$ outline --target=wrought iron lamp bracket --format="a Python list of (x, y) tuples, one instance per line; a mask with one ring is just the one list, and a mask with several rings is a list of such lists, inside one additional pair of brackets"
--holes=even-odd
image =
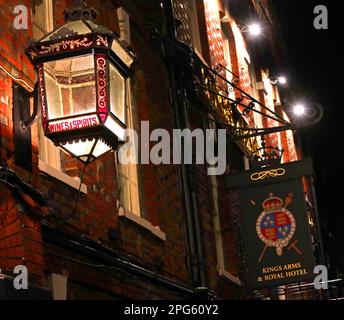
[[(293, 131), (303, 127), (308, 127), (316, 124), (323, 118), (323, 109), (320, 105), (316, 104), (309, 106), (307, 113), (303, 115), (302, 119), (294, 117), (289, 121), (257, 100), (238, 86), (237, 80), (239, 77), (221, 64), (213, 69), (203, 64), (200, 67), (205, 69), (209, 74), (208, 78), (212, 81), (211, 85), (207, 83), (203, 83), (199, 86), (210, 94), (219, 96), (223, 102), (223, 107), (229, 106), (231, 111), (245, 117), (249, 116), (253, 112), (273, 121), (279, 124), (273, 127), (264, 128), (250, 127), (248, 126), (240, 127), (235, 124), (235, 126), (227, 124), (232, 134), (232, 140), (236, 141), (248, 139), (256, 137), (263, 137), (272, 134), (291, 130)], [(221, 75), (222, 72), (231, 73), (233, 77), (232, 81), (228, 80), (225, 75)], [(230, 93), (234, 91), (241, 96), (238, 98), (234, 99), (230, 97)], [(260, 110), (256, 108), (260, 106)]]
[(34, 90), (28, 94), (29, 99), (30, 98), (33, 98), (34, 102), (33, 103), (33, 107), (32, 114), (27, 118), (25, 118), (24, 113), (24, 111), (21, 107), (20, 111), (21, 123), (23, 128), (27, 128), (32, 126), (35, 122), (38, 114), (38, 82), (36, 82), (34, 88)]

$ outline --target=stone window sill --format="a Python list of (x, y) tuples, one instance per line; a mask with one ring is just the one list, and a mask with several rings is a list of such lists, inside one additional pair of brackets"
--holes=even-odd
[(118, 213), (119, 217), (125, 218), (131, 221), (147, 230), (162, 241), (166, 241), (166, 234), (159, 229), (161, 228), (153, 226), (150, 222), (139, 216), (135, 214), (124, 212), (124, 210), (120, 209)]
[[(39, 161), (39, 166), (38, 166), (40, 171), (58, 180), (75, 189), (78, 190), (80, 185), (80, 179), (76, 177), (73, 178), (66, 174), (50, 166), (44, 162), (40, 160)], [(81, 187), (81, 192), (85, 194), (87, 194), (87, 186), (83, 183)]]

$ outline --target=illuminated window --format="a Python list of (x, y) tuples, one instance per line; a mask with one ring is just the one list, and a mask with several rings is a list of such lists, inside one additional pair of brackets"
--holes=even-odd
[(125, 212), (130, 213), (141, 216), (140, 205), (139, 187), (138, 182), (138, 178), (137, 165), (131, 164), (126, 165), (119, 165), (118, 167), (120, 180), (121, 192), (121, 199), (120, 199), (122, 207), (124, 208)]
[[(117, 170), (120, 192), (120, 206), (124, 209), (125, 215), (130, 214), (141, 217), (142, 213), (140, 202), (140, 191), (138, 173), (138, 168), (137, 164), (130, 164), (124, 165), (117, 162)], [(133, 108), (130, 96), (131, 89), (130, 86), (130, 80), (127, 80), (127, 89), (126, 94), (110, 97), (110, 104), (112, 109), (117, 115), (120, 120), (126, 124), (128, 128), (135, 129), (134, 120), (136, 115), (133, 112)], [(131, 42), (130, 31), (130, 18), (126, 11), (122, 8), (118, 8), (117, 13), (119, 22), (120, 38), (125, 44), (130, 46)], [(123, 88), (123, 93), (126, 91), (124, 90), (125, 84), (122, 78), (116, 69), (112, 67), (110, 70), (110, 85), (119, 88)], [(117, 110), (122, 110), (121, 105), (124, 101), (126, 105), (126, 114), (119, 114)], [(133, 141), (133, 137), (129, 137), (129, 141)], [(117, 159), (117, 154), (114, 155)]]
[[(39, 158), (39, 169), (44, 172), (77, 189), (78, 189), (80, 180), (70, 176), (78, 176), (78, 171), (76, 165), (70, 164), (66, 167), (67, 157), (69, 156), (66, 155), (48, 139), (44, 135), (41, 121), (41, 117), (37, 117), (37, 127)], [(54, 29), (53, 16), (53, 0), (40, 0), (42, 1), (35, 0), (32, 12), (33, 38), (39, 40)], [(81, 190), (85, 193), (87, 192), (86, 186), (83, 185)]]
[[(134, 214), (141, 217), (140, 198), (139, 189), (138, 168), (137, 164), (126, 164), (126, 165), (118, 163), (118, 172), (120, 188), (120, 203), (125, 212), (125, 213)], [(127, 127), (130, 128), (135, 129), (133, 118), (133, 113), (130, 98), (130, 90), (129, 79), (128, 81), (127, 106), (126, 111), (127, 123)], [(129, 137), (129, 140), (133, 141), (133, 137)]]
[[(45, 0), (41, 1), (34, 1), (33, 16), (33, 38), (37, 40), (43, 38), (45, 35), (53, 30), (53, 5), (52, 0)], [(49, 166), (59, 171), (61, 170), (60, 151), (57, 147), (55, 147), (51, 141), (45, 138), (42, 127), (42, 124), (38, 116), (38, 128), (39, 150), (39, 159), (41, 163), (41, 166)]]

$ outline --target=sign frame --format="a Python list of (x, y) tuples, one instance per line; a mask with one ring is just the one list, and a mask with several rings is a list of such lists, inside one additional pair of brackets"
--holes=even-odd
[(246, 280), (248, 288), (255, 290), (278, 287), (296, 283), (313, 281), (314, 277), (313, 271), (315, 264), (314, 248), (311, 239), (310, 227), (308, 221), (308, 210), (304, 194), (303, 177), (309, 177), (315, 175), (311, 158), (305, 160), (274, 166), (269, 166), (232, 175), (226, 177), (226, 188), (231, 189), (237, 189), (240, 194), (240, 210), (241, 214), (240, 237), (243, 243), (242, 247), (246, 272)]

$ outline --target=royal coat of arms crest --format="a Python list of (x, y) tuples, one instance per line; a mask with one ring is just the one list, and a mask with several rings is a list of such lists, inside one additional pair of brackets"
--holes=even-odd
[(271, 194), (268, 198), (264, 200), (262, 204), (264, 211), (259, 216), (256, 223), (256, 230), (258, 237), (266, 244), (259, 258), (259, 261), (261, 261), (268, 247), (276, 247), (276, 253), (279, 257), (283, 255), (283, 250), (285, 247), (292, 248), (299, 254), (303, 254), (296, 245), (298, 241), (294, 241), (290, 246), (289, 244), (295, 234), (296, 228), (296, 222), (294, 216), (287, 208), (288, 205), (293, 202), (293, 195), (289, 194), (284, 200)]

